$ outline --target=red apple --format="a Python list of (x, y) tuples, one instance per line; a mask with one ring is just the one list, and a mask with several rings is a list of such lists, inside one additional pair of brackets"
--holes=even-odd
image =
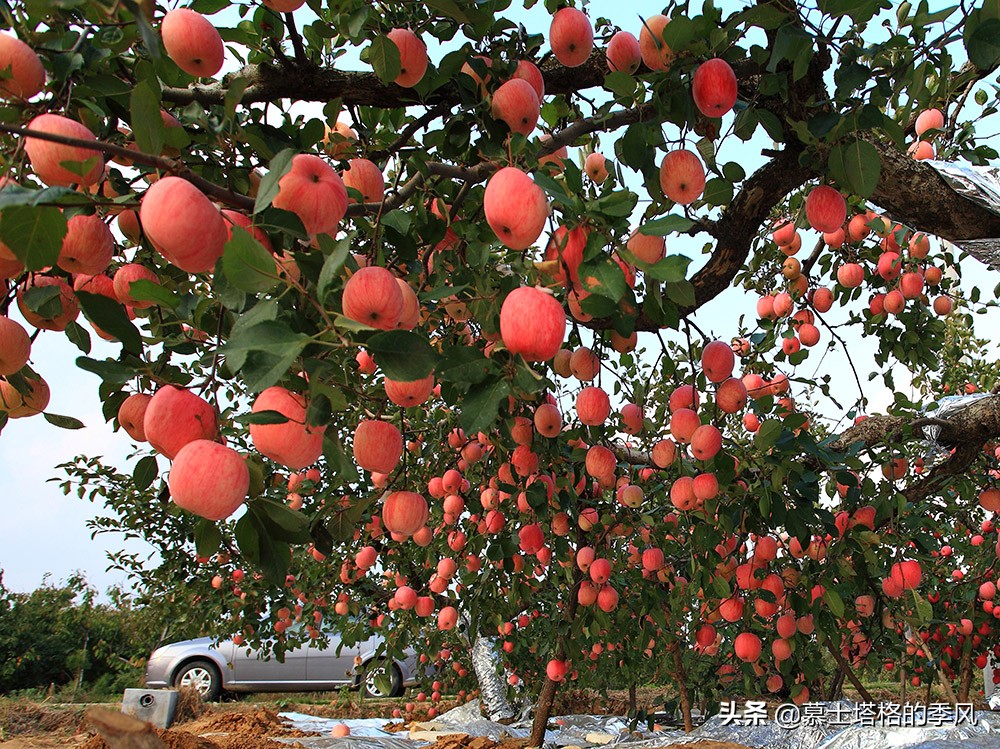
[(291, 169), (279, 180), (279, 191), (273, 201), (273, 206), (295, 213), (301, 220), (307, 232), (311, 235), (334, 232), (346, 213), (347, 205), (347, 192), (341, 177), (327, 162), (317, 156), (309, 154), (298, 154), (293, 157)]
[(154, 449), (172, 460), (185, 445), (196, 440), (214, 440), (218, 437), (217, 414), (208, 402), (191, 391), (171, 385), (164, 385), (157, 390), (147, 405), (143, 423), (143, 427), (146, 438)]
[(533, 88), (540, 102), (544, 98), (545, 90), (544, 78), (539, 68), (532, 62), (525, 60), (519, 61), (512, 78), (522, 79), (528, 82)]
[(30, 99), (41, 91), (45, 84), (45, 69), (38, 55), (26, 44), (10, 33), (0, 33), (0, 70), (9, 70), (9, 77), (0, 78), (0, 94), (3, 98)]
[(141, 202), (140, 217), (143, 231), (156, 250), (172, 264), (189, 273), (204, 273), (212, 270), (223, 252), (227, 236), (226, 223), (215, 205), (194, 184), (178, 177), (169, 176), (157, 180), (144, 194)]
[(555, 13), (550, 27), (549, 38), (550, 45), (555, 56), (560, 63), (567, 67), (576, 67), (582, 65), (589, 57), (593, 49), (593, 27), (588, 17), (578, 9), (566, 7), (559, 10)]
[(540, 236), (549, 212), (548, 204), (543, 190), (525, 173), (515, 167), (506, 167), (496, 172), (488, 181), (483, 200), (483, 207), (487, 221), (500, 241), (510, 249), (523, 250), (531, 246)]
[[(27, 322), (37, 328), (58, 331), (65, 330), (69, 323), (76, 320), (79, 315), (79, 303), (71, 287), (60, 279), (49, 276), (34, 275), (18, 288), (17, 295), (18, 308)], [(24, 294), (32, 287), (59, 286), (58, 298), (60, 303), (59, 309), (45, 316), (30, 309), (24, 299)]]
[(674, 55), (663, 39), (663, 30), (670, 21), (666, 16), (658, 14), (647, 17), (643, 22), (639, 37), (639, 43), (642, 59), (645, 65), (652, 70), (657, 71), (667, 70), (674, 59)]
[(252, 413), (274, 411), (284, 415), (288, 419), (285, 423), (269, 424), (249, 424), (250, 438), (258, 452), (272, 460), (293, 470), (300, 470), (315, 462), (322, 453), (325, 426), (306, 425), (307, 404), (304, 396), (290, 391), (280, 386), (272, 386), (261, 392), (252, 405)]
[(194, 77), (212, 77), (220, 71), (223, 65), (225, 52), (222, 38), (218, 31), (210, 21), (200, 14), (187, 8), (179, 8), (168, 12), (164, 17), (161, 26), (161, 31), (164, 47), (169, 57), (185, 72)]
[(939, 130), (943, 129), (945, 122), (944, 115), (940, 109), (932, 108), (921, 112), (918, 116), (915, 123), (915, 131), (918, 137), (923, 136), (928, 130)]
[(69, 219), (67, 233), (63, 240), (57, 265), (68, 273), (94, 275), (101, 273), (107, 268), (113, 258), (115, 247), (114, 237), (111, 231), (98, 215), (90, 215), (78, 214)]
[[(90, 186), (98, 183), (104, 176), (104, 160), (101, 152), (83, 147), (65, 145), (27, 136), (24, 141), (24, 147), (36, 176), (48, 186), (67, 186), (75, 184)], [(27, 129), (81, 140), (96, 141), (93, 133), (83, 124), (62, 116), (53, 114), (41, 114), (27, 124)]]
[(137, 393), (128, 396), (119, 408), (117, 416), (120, 425), (133, 439), (139, 442), (147, 442), (144, 426), (145, 414), (152, 397), (147, 394)]
[(507, 124), (511, 131), (527, 136), (535, 129), (539, 117), (540, 105), (536, 90), (528, 81), (520, 78), (513, 78), (500, 86), (494, 94), (491, 105), (492, 116), (496, 119), (501, 120)]
[(342, 300), (343, 315), (348, 318), (382, 330), (391, 330), (397, 327), (401, 319), (405, 299), (396, 278), (386, 269), (379, 266), (368, 266), (361, 268), (350, 277), (345, 285)]
[(537, 287), (521, 287), (510, 292), (503, 302), (500, 314), (500, 332), (504, 344), (511, 353), (520, 354), (528, 361), (546, 361), (554, 357), (561, 347), (566, 327), (566, 316), (561, 304), (549, 293)]
[(383, 524), (388, 531), (405, 536), (411, 536), (427, 523), (429, 512), (426, 500), (418, 493), (407, 491), (397, 491), (384, 496), (381, 515)]
[(660, 185), (667, 198), (681, 205), (687, 205), (698, 199), (703, 193), (705, 185), (705, 174), (703, 166), (698, 157), (690, 151), (683, 149), (677, 149), (666, 154), (661, 164), (660, 171)]
[(403, 446), (402, 436), (398, 428), (390, 422), (377, 419), (367, 419), (361, 421), (355, 429), (353, 444), (353, 453), (358, 464), (367, 471), (389, 474), (393, 471), (401, 458)]
[(423, 41), (413, 32), (408, 29), (394, 28), (386, 36), (398, 47), (401, 66), (399, 75), (395, 78), (394, 82), (401, 87), (411, 88), (417, 85), (425, 74), (428, 64), (427, 48)]
[(4, 315), (0, 315), (0, 376), (12, 375), (20, 370), (28, 361), (31, 349), (31, 340), (24, 328), (17, 322)]
[(834, 188), (827, 185), (819, 185), (811, 190), (806, 199), (805, 207), (807, 219), (812, 228), (820, 232), (833, 232), (840, 228), (846, 220), (847, 204), (842, 194)]
[(626, 31), (618, 31), (611, 37), (606, 50), (606, 55), (608, 66), (611, 71), (619, 71), (631, 74), (637, 70), (642, 59), (639, 43), (634, 35)]
[(180, 507), (204, 518), (214, 521), (224, 520), (234, 513), (244, 501), (249, 490), (250, 476), (245, 457), (231, 448), (210, 440), (199, 439), (186, 444), (177, 454), (170, 469), (168, 483), (172, 500)]
[(151, 270), (137, 263), (130, 263), (121, 266), (115, 273), (113, 280), (113, 284), (115, 295), (121, 302), (137, 309), (147, 308), (153, 305), (153, 302), (139, 301), (133, 298), (131, 294), (131, 284), (136, 281), (145, 280), (158, 284), (159, 280), (156, 274)]
[(722, 117), (732, 109), (737, 99), (737, 80), (734, 72), (729, 63), (720, 58), (713, 58), (700, 65), (693, 76), (692, 87), (692, 94), (699, 111), (707, 117), (714, 118)]
[[(357, 158), (350, 161), (342, 176), (345, 188), (356, 190), (362, 194), (362, 203), (381, 203), (384, 195), (385, 186), (383, 173), (375, 163), (367, 159)], [(347, 200), (352, 203), (358, 202), (356, 198), (349, 195)]]

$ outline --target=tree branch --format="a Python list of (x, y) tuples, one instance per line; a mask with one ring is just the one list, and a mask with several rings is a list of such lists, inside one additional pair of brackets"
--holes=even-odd
[(181, 162), (166, 157), (149, 154), (99, 140), (89, 140), (74, 138), (46, 132), (0, 124), (0, 132), (89, 149), (154, 167), (169, 174), (180, 177), (190, 182), (210, 197), (240, 210), (253, 210), (254, 199), (234, 192), (209, 181), (192, 171)]

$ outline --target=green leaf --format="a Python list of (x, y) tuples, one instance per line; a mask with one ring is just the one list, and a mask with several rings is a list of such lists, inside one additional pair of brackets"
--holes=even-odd
[(252, 512), (257, 514), (263, 526), (267, 528), (271, 537), (291, 543), (308, 543), (310, 538), (308, 518), (300, 512), (293, 510), (286, 505), (272, 500), (260, 498), (253, 501), (249, 506)]
[(71, 321), (67, 326), (64, 332), (67, 337), (82, 353), (87, 354), (91, 352), (91, 339), (89, 333), (80, 324), (75, 321)]
[(29, 271), (36, 271), (56, 264), (67, 229), (67, 220), (60, 209), (50, 206), (44, 207), (12, 206), (3, 210), (0, 220), (0, 239)]
[(272, 584), (283, 584), (291, 561), (291, 552), (288, 544), (274, 540), (268, 534), (268, 529), (264, 527), (257, 513), (249, 510), (238, 520), (234, 529), (234, 533), (240, 552), (257, 567)]
[(662, 259), (653, 265), (644, 267), (643, 271), (646, 276), (662, 281), (674, 283), (679, 282), (685, 279), (687, 274), (687, 269), (692, 259), (681, 255), (671, 255)]
[(872, 144), (859, 138), (848, 143), (840, 144), (831, 149), (829, 157), (829, 166), (831, 173), (837, 181), (849, 187), (851, 191), (862, 197), (869, 197), (874, 191), (878, 184), (881, 172), (881, 161), (877, 150)]
[(604, 87), (620, 97), (630, 97), (634, 95), (637, 89), (637, 82), (634, 77), (622, 71), (614, 71), (606, 75), (605, 80)]
[(425, 0), (425, 5), (431, 10), (443, 15), (454, 19), (462, 23), (470, 23), (469, 16), (455, 0)]
[(134, 468), (132, 476), (134, 484), (139, 491), (144, 491), (150, 486), (159, 474), (159, 469), (155, 456), (149, 455), (139, 460)]
[(195, 536), (196, 554), (201, 558), (211, 557), (221, 546), (223, 538), (215, 522), (207, 519), (201, 519), (197, 524), (195, 530)]
[(655, 236), (664, 236), (678, 232), (685, 232), (694, 226), (694, 221), (686, 217), (677, 215), (668, 215), (645, 223), (639, 227), (639, 232), (646, 235)]
[(159, 87), (156, 83), (155, 78), (149, 78), (138, 82), (132, 90), (130, 98), (131, 122), (137, 146), (141, 152), (152, 154), (159, 154), (163, 147), (165, 132), (165, 127), (161, 114), (161, 95)]
[(283, 424), (289, 421), (288, 417), (284, 413), (274, 410), (264, 410), (243, 415), (236, 420), (244, 424), (253, 424), (264, 425)]
[(173, 309), (177, 309), (181, 301), (171, 292), (158, 283), (147, 279), (139, 279), (130, 283), (128, 291), (131, 297), (138, 301), (145, 301), (150, 302)]
[(933, 608), (929, 601), (922, 597), (917, 590), (913, 589), (912, 592), (914, 600), (916, 613), (921, 623), (928, 623), (933, 617)]
[(254, 206), (253, 213), (257, 214), (270, 206), (279, 189), (279, 181), (291, 168), (292, 159), (296, 153), (293, 149), (283, 149), (270, 160), (268, 172), (261, 180)]
[(234, 332), (227, 343), (219, 349), (226, 355), (227, 365), (232, 369), (242, 372), (246, 386), (254, 391), (259, 392), (277, 383), (288, 371), (310, 339), (307, 335), (295, 332), (283, 322), (266, 320)]
[(839, 619), (844, 616), (845, 606), (841, 597), (834, 589), (826, 589), (823, 594), (823, 598), (833, 615)]
[(279, 282), (274, 256), (252, 235), (243, 228), (233, 225), (231, 238), (225, 245), (222, 261), (222, 269), (229, 283), (237, 289), (253, 293), (264, 293), (274, 288)]
[(435, 370), (435, 375), (438, 381), (474, 384), (479, 384), (487, 378), (493, 366), (492, 362), (484, 356), (478, 349), (471, 347), (454, 347), (445, 351)]
[(966, 30), (965, 44), (969, 59), (979, 70), (990, 70), (1000, 62), (1000, 20), (992, 17), (975, 26), (971, 31)]
[(892, 5), (882, 0), (818, 0), (818, 6), (821, 11), (832, 17), (847, 15), (857, 24), (865, 24), (877, 13), (880, 8), (888, 8)]
[(235, 115), (236, 109), (242, 98), (244, 92), (251, 82), (250, 78), (244, 77), (235, 77), (227, 81), (226, 93), (224, 103), (224, 109), (227, 119), (233, 119)]
[(125, 351), (138, 356), (142, 354), (142, 342), (140, 332), (130, 320), (121, 304), (103, 295), (80, 291), (77, 295), (80, 305), (84, 313), (91, 322), (116, 338), (121, 342)]
[(365, 346), (387, 378), (402, 381), (415, 381), (426, 377), (433, 371), (440, 357), (430, 345), (425, 337), (413, 332), (404, 330), (393, 330), (376, 334), (367, 340)]
[(667, 283), (664, 290), (667, 297), (680, 307), (693, 307), (696, 302), (695, 290), (693, 285), (686, 280), (671, 283)]
[(504, 380), (495, 380), (471, 389), (461, 403), (462, 412), (460, 418), (460, 424), (465, 431), (470, 434), (482, 431), (489, 432), (498, 415), (500, 405), (510, 394), (510, 385)]
[(72, 430), (82, 429), (86, 425), (81, 421), (72, 417), (45, 412), (43, 415), (46, 421), (60, 428)]
[(579, 264), (579, 277), (583, 286), (588, 292), (595, 293), (615, 301), (620, 300), (624, 295), (628, 286), (622, 269), (615, 261), (608, 257), (600, 257), (592, 261)]
[(326, 294), (334, 280), (338, 277), (350, 253), (351, 243), (355, 234), (352, 233), (340, 240), (335, 240), (327, 234), (319, 235), (320, 250), (327, 254), (317, 282), (317, 296), (321, 303), (325, 298)]
[(324, 527), (334, 542), (342, 543), (352, 538), (366, 511), (375, 502), (374, 497), (369, 497), (356, 502), (348, 507), (333, 514), (326, 522)]
[(777, 419), (769, 419), (762, 421), (754, 439), (755, 445), (759, 450), (764, 451), (773, 446), (783, 431), (783, 426), (781, 421)]
[(385, 83), (392, 83), (401, 73), (401, 62), (399, 50), (395, 43), (386, 36), (378, 36), (373, 39), (371, 44), (367, 51), (369, 61), (379, 78)]

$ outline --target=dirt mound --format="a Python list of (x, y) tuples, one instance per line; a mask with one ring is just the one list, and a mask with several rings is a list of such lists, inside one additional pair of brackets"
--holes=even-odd
[(464, 734), (456, 734), (442, 737), (424, 749), (525, 749), (528, 744), (528, 739), (509, 739), (498, 743), (486, 737), (474, 737)]
[(304, 736), (302, 732), (289, 729), (276, 712), (262, 707), (247, 711), (217, 713), (205, 715), (194, 721), (185, 725), (183, 730), (199, 734), (214, 733), (236, 734), (240, 736), (259, 737), (279, 735), (284, 736)]
[[(169, 749), (289, 749), (289, 745), (277, 742), (260, 735), (201, 736), (186, 731), (171, 729), (167, 730), (156, 730), (157, 734)], [(94, 735), (77, 749), (109, 749), (108, 744), (98, 735)], [(293, 748), (301, 744), (293, 744)]]
[(45, 706), (19, 701), (3, 701), (0, 705), (0, 733), (9, 738), (40, 733), (59, 733), (76, 731), (81, 721), (81, 709), (59, 710)]

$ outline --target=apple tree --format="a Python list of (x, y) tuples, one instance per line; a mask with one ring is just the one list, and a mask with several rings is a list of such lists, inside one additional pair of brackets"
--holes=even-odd
[[(66, 466), (72, 486), (107, 500), (114, 514), (102, 527), (142, 529), (164, 549), (163, 575), (224, 599), (218, 631), (282, 647), (331, 627), (387, 630), (392, 653), (411, 643), (444, 665), (464, 616), (472, 638), (499, 633), (506, 663), (540, 693), (532, 741), (538, 745), (559, 682), (670, 677), (689, 727), (691, 700), (761, 683), (800, 702), (848, 681), (864, 696), (858, 670), (903, 662), (967, 696), (974, 666), (998, 646), (996, 468), (1000, 415), (995, 366), (950, 366), (992, 307), (990, 241), (1000, 235), (997, 206), (952, 186), (941, 164), (983, 166), (998, 154), (975, 127), (996, 114), (1000, 5), (992, 1), (941, 9), (876, 0), (643, 5), (638, 19), (602, 3), (319, 0), (194, 0), (190, 6), (37, 0), (0, 9), (7, 30), (0, 37), (4, 182), (0, 195), (0, 423), (41, 413), (57, 427), (81, 427), (75, 417), (46, 413), (49, 385), (30, 357), (37, 336), (62, 333), (81, 350), (75, 364), (95, 377), (106, 417), (141, 448), (130, 476), (83, 459)], [(946, 386), (987, 393), (934, 411)], [(864, 417), (876, 387), (887, 393), (885, 414)]]

